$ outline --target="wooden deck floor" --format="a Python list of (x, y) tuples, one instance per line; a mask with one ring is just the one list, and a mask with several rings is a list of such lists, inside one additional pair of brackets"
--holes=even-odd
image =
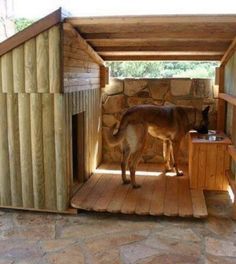
[(187, 173), (187, 168), (182, 168), (186, 174), (180, 177), (176, 177), (172, 175), (164, 176), (161, 172), (163, 167), (152, 164), (140, 164), (140, 165), (136, 173), (136, 182), (142, 185), (142, 187), (138, 189), (132, 189), (130, 185), (122, 185), (119, 165), (113, 164), (104, 164), (99, 167), (96, 173), (85, 183), (82, 186), (71, 200), (72, 207), (80, 209), (92, 211), (130, 214), (147, 215), (164, 215), (168, 216), (195, 217), (199, 218), (208, 216), (203, 192), (198, 190), (190, 190), (189, 183), (189, 179)]

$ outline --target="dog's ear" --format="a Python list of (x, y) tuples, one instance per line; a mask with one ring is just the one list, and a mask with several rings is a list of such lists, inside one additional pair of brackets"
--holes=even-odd
[(204, 116), (208, 115), (208, 114), (210, 107), (211, 106), (207, 106), (202, 112), (202, 113)]

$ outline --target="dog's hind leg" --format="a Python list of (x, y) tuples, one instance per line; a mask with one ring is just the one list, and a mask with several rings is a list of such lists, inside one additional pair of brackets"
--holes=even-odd
[(171, 171), (170, 158), (171, 160), (171, 144), (170, 140), (164, 140), (163, 143), (163, 154), (165, 165), (165, 167), (164, 172), (168, 172)]
[(136, 169), (142, 153), (142, 150), (139, 150), (137, 151), (131, 155), (130, 162), (129, 161), (129, 166), (131, 182), (133, 188), (138, 188), (142, 187), (140, 185), (136, 183), (135, 177)]
[(141, 186), (137, 184), (135, 178), (136, 169), (141, 157), (146, 141), (147, 135), (147, 130), (146, 128), (141, 126), (139, 130), (138, 136), (138, 140), (136, 146), (135, 144), (135, 148), (133, 147), (129, 162), (129, 166), (131, 182), (133, 188), (138, 188)]
[(178, 141), (173, 141), (171, 147), (171, 154), (173, 161), (174, 166), (173, 164), (173, 166), (176, 172), (176, 175), (179, 176), (183, 176), (183, 172), (180, 172), (178, 169), (177, 163), (178, 161), (178, 157), (180, 145), (180, 142)]
[(127, 165), (130, 155), (130, 148), (127, 143), (126, 140), (125, 140), (123, 144), (122, 159), (121, 165), (122, 177), (123, 184), (127, 184), (130, 183), (130, 180), (127, 180), (126, 175), (126, 171)]

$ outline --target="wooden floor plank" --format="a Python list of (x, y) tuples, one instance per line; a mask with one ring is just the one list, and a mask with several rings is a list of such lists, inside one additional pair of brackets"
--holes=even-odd
[[(142, 190), (142, 188), (136, 188), (138, 189), (130, 188), (128, 192), (121, 208), (121, 213), (128, 214), (133, 214), (135, 211), (137, 201), (140, 194)], [(137, 176), (136, 179), (137, 184), (138, 184), (142, 185), (144, 178), (144, 176)]]
[(155, 177), (150, 177), (144, 176), (144, 180), (141, 188), (142, 188), (136, 204), (135, 212), (136, 214), (145, 215), (149, 214), (152, 197), (153, 192), (154, 188), (154, 183)]
[(71, 205), (72, 207), (80, 209), (80, 207), (83, 203), (84, 200), (92, 190), (101, 177), (103, 175), (101, 174), (94, 174), (89, 178), (87, 182), (85, 182), (81, 188), (80, 188), (72, 199), (71, 201)]
[(106, 211), (109, 204), (112, 199), (115, 192), (118, 187), (121, 183), (121, 180), (119, 175), (111, 175), (111, 180), (109, 181), (109, 185), (107, 185), (107, 190), (103, 192), (99, 198), (95, 203), (93, 209), (93, 210), (98, 211)]
[(82, 204), (82, 209), (89, 210), (93, 210), (93, 207), (96, 201), (99, 199), (103, 192), (106, 192), (107, 188), (108, 185), (109, 187), (109, 182), (110, 182), (112, 178), (111, 175), (107, 174), (104, 174), (97, 183), (90, 194), (85, 198)]
[(192, 204), (191, 196), (188, 177), (179, 177), (178, 180), (178, 212), (179, 216), (184, 217), (189, 217), (193, 215), (193, 211)]
[[(183, 167), (184, 173), (184, 177), (173, 177), (162, 174), (159, 176), (148, 176), (149, 171), (156, 172), (160, 171), (161, 165), (155, 165), (143, 164), (141, 167), (143, 171), (147, 173), (146, 177), (137, 175), (136, 179), (138, 184), (143, 185), (138, 189), (133, 189), (131, 185), (123, 185), (121, 179), (120, 175), (103, 173), (97, 173), (91, 176), (89, 180), (82, 186), (72, 199), (71, 204), (74, 208), (87, 210), (102, 211), (117, 213), (148, 215), (160, 215), (188, 217), (188, 216), (201, 217), (207, 217), (207, 209), (203, 192), (198, 190), (190, 190), (188, 171), (186, 167)], [(117, 167), (119, 165), (113, 165), (105, 164), (101, 167), (106, 170), (111, 170)]]
[(162, 176), (155, 177), (154, 186), (150, 207), (150, 215), (162, 215), (164, 211), (164, 200), (166, 187), (165, 186), (166, 182), (166, 178), (164, 175), (160, 175)]
[(166, 179), (166, 190), (164, 204), (164, 215), (169, 216), (177, 216), (178, 214), (178, 177), (174, 176), (174, 177), (167, 176)]
[(193, 207), (193, 216), (199, 218), (206, 217), (208, 215), (205, 200), (205, 198), (202, 190), (191, 190), (191, 195)]
[(146, 171), (151, 172), (158, 172), (162, 173), (164, 170), (164, 165), (162, 164), (153, 163), (150, 163), (146, 164)]
[(119, 213), (126, 197), (128, 192), (131, 187), (131, 184), (123, 185), (120, 180), (120, 186), (119, 184), (110, 202), (107, 207), (107, 211), (113, 213)]

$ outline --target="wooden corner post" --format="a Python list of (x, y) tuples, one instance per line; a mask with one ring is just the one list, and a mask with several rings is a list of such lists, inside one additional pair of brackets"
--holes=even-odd
[(107, 67), (103, 65), (101, 65), (100, 68), (100, 87), (103, 88), (108, 84), (109, 84), (109, 67)]
[[(224, 131), (225, 131), (225, 123), (226, 105), (226, 101), (220, 98), (219, 97), (218, 101), (217, 122), (217, 130)], [(224, 93), (224, 76), (225, 68), (222, 64), (219, 68), (219, 93)]]

